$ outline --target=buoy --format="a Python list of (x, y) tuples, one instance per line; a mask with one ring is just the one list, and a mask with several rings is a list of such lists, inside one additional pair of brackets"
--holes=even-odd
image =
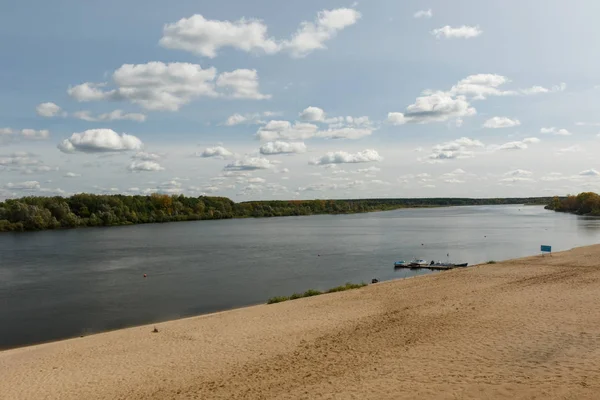
[(143, 274), (143, 277), (146, 278), (147, 276), (147, 274)]

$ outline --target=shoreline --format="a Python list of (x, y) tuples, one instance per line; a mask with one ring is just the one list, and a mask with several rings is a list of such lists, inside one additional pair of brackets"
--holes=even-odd
[(591, 245), (543, 256), (538, 255), (448, 271), (442, 274), (428, 274), (380, 282), (359, 289), (268, 305), (262, 304), (58, 341), (0, 351), (0, 392), (12, 399), (45, 398), (49, 399), (242, 398), (286, 399), (341, 398), (391, 399), (460, 397), (465, 398), (530, 398), (534, 395), (555, 399), (570, 393), (576, 398), (593, 399), (600, 382), (600, 349), (596, 346), (600, 333), (600, 245)]

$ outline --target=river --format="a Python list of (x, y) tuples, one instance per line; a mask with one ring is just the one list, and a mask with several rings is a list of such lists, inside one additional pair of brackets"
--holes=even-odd
[(461, 262), (477, 263), (539, 254), (540, 244), (550, 245), (557, 251), (600, 242), (600, 220), (547, 211), (538, 206), (476, 206), (448, 208), (412, 209), (353, 215), (331, 215), (254, 219), (185, 222), (117, 227), (0, 234), (0, 349), (83, 335), (130, 326), (195, 315), (265, 302), (269, 297), (314, 289), (326, 289), (349, 282), (370, 282), (372, 278), (387, 280), (422, 274), (428, 271), (393, 270), (393, 261), (416, 257), (435, 260)]

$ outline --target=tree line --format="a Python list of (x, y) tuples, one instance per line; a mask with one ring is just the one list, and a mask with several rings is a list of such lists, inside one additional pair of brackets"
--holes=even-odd
[(0, 203), (0, 231), (29, 231), (64, 228), (107, 226), (180, 221), (226, 219), (230, 218), (292, 216), (319, 214), (342, 214), (392, 210), (402, 208), (474, 205), (517, 204), (548, 204), (552, 198), (506, 198), (484, 199), (454, 198), (323, 200), (255, 201), (236, 203), (226, 197), (188, 197), (181, 195), (152, 194), (147, 196), (99, 195), (82, 193), (65, 198), (61, 197), (27, 197), (6, 200)]
[(566, 212), (581, 215), (600, 216), (600, 195), (592, 192), (583, 192), (577, 195), (569, 195), (562, 198), (554, 197), (545, 208), (551, 210), (562, 212)]

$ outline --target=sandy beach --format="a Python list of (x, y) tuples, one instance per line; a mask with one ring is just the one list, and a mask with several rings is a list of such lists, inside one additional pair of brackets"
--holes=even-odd
[(153, 325), (0, 352), (0, 399), (416, 399), (596, 399), (600, 388), (600, 244), (546, 256), (539, 256), (371, 285), (365, 288), (276, 304), (258, 306), (157, 324), (158, 333), (152, 333)]

